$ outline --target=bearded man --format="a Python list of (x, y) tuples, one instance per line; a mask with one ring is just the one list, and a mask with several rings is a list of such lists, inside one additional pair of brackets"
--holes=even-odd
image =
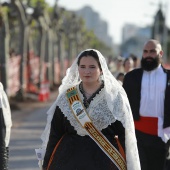
[(134, 120), (136, 135), (138, 147), (141, 166), (141, 170), (164, 170), (165, 166), (166, 158), (168, 153), (170, 140), (170, 71), (162, 67), (162, 63), (163, 51), (160, 42), (153, 39), (149, 39), (144, 45), (143, 49), (143, 53), (141, 61), (141, 68), (135, 69), (125, 75), (123, 85), (128, 97), (132, 111)]

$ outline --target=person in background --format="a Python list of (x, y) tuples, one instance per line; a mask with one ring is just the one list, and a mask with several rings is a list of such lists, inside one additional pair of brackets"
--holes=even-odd
[(124, 74), (125, 73), (120, 72), (117, 76), (116, 78), (121, 85), (123, 84)]
[(12, 122), (11, 117), (11, 113), (9, 104), (7, 96), (3, 88), (3, 86), (1, 82), (0, 85), (0, 170), (8, 170), (8, 166), (9, 152), (9, 145), (10, 137)]
[(143, 53), (141, 61), (141, 68), (135, 69), (125, 75), (123, 83), (123, 86), (127, 94), (131, 107), (135, 125), (136, 134), (139, 153), (140, 161), (142, 170), (164, 170), (165, 166), (166, 158), (168, 153), (170, 136), (170, 71), (163, 68), (162, 63), (163, 51), (160, 42), (153, 39), (149, 39), (144, 45), (143, 49)]
[(120, 72), (123, 72), (123, 59), (124, 61), (123, 57), (119, 56), (118, 56), (115, 61), (115, 67), (113, 72), (112, 73), (115, 78), (117, 77)]
[[(56, 100), (47, 113), (48, 115), (46, 127), (41, 137), (43, 141), (42, 147), (46, 151), (43, 164), (43, 169), (46, 170), (119, 170), (140, 170), (140, 166), (137, 147), (133, 120), (131, 111), (127, 96), (123, 88), (114, 77), (109, 70), (105, 59), (99, 51), (94, 49), (88, 49), (81, 52), (77, 57), (70, 68), (68, 69), (66, 74), (59, 89), (59, 94)], [(117, 135), (120, 143), (117, 142)], [(123, 154), (123, 150), (125, 151), (125, 155)]]
[(130, 57), (129, 57), (125, 59), (123, 63), (124, 74), (125, 74), (134, 69), (133, 65), (134, 63), (132, 58)]
[(130, 58), (132, 58), (133, 62), (133, 68), (136, 69), (134, 68), (139, 68), (140, 64), (139, 62), (140, 62), (139, 58), (135, 55), (134, 54), (130, 54)]

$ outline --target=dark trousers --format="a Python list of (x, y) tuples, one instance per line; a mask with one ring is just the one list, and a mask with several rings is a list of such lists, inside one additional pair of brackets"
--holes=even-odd
[(136, 131), (136, 134), (138, 146), (139, 155), (141, 166), (141, 170), (163, 170), (165, 169), (165, 165), (167, 156), (168, 153), (169, 143), (164, 143), (161, 138), (156, 136), (152, 135), (145, 134), (139, 131)]
[(166, 163), (165, 170), (170, 170), (170, 140), (168, 141), (169, 143), (169, 150), (168, 148), (169, 151), (167, 156)]

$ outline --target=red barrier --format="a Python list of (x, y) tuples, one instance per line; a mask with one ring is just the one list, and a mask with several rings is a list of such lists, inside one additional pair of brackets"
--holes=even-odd
[(40, 88), (39, 95), (38, 96), (38, 100), (42, 102), (49, 100), (50, 96), (50, 85), (48, 81), (45, 81), (41, 83)]
[(21, 56), (17, 55), (19, 56), (13, 56), (9, 59), (7, 67), (8, 73), (8, 85), (7, 92), (9, 96), (15, 96), (17, 91), (19, 90), (20, 86), (20, 78), (19, 80), (20, 72), (20, 68)]
[(39, 67), (40, 63), (38, 62), (40, 62), (39, 57), (35, 56), (34, 52), (31, 51), (28, 56), (27, 72), (27, 92), (34, 93), (38, 93), (39, 91), (38, 87), (39, 79), (39, 73), (40, 75)]

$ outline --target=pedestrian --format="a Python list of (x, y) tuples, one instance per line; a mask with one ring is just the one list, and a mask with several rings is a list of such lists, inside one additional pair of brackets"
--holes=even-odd
[(128, 72), (133, 70), (134, 69), (133, 65), (134, 67), (134, 63), (132, 58), (130, 57), (129, 57), (125, 59), (123, 63), (124, 74), (128, 73)]
[(136, 55), (132, 54), (131, 53), (129, 57), (132, 58), (133, 62), (133, 69), (138, 68), (139, 68), (139, 64), (140, 60), (139, 59)]
[(168, 151), (170, 135), (170, 103), (169, 105), (170, 97), (170, 71), (165, 69), (162, 65), (163, 50), (159, 41), (153, 39), (149, 39), (144, 45), (143, 49), (143, 53), (141, 61), (141, 68), (135, 69), (125, 75), (123, 85), (128, 97), (132, 111), (133, 117), (134, 119), (136, 135), (138, 147), (141, 166), (141, 170), (163, 170), (165, 165), (166, 158)]
[(3, 86), (1, 82), (0, 84), (0, 170), (8, 170), (8, 166), (9, 152), (9, 145), (10, 137), (12, 122), (11, 117), (11, 113), (9, 104), (7, 96), (4, 90), (3, 91)]
[(124, 74), (123, 72), (120, 72), (117, 76), (116, 78), (121, 85), (123, 84)]
[(58, 97), (48, 112), (47, 124), (44, 133), (42, 134), (43, 148), (47, 146), (43, 166), (44, 170), (119, 170), (140, 170), (140, 166), (137, 147), (132, 115), (129, 103), (125, 92), (123, 88), (114, 77), (109, 70), (105, 59), (100, 52), (94, 49), (89, 49), (80, 53), (68, 70), (59, 89), (59, 93)]
[(120, 72), (123, 72), (123, 64), (124, 58), (120, 56), (119, 56), (115, 59), (115, 63), (113, 68), (115, 68), (111, 70), (111, 71), (115, 78), (117, 77)]

